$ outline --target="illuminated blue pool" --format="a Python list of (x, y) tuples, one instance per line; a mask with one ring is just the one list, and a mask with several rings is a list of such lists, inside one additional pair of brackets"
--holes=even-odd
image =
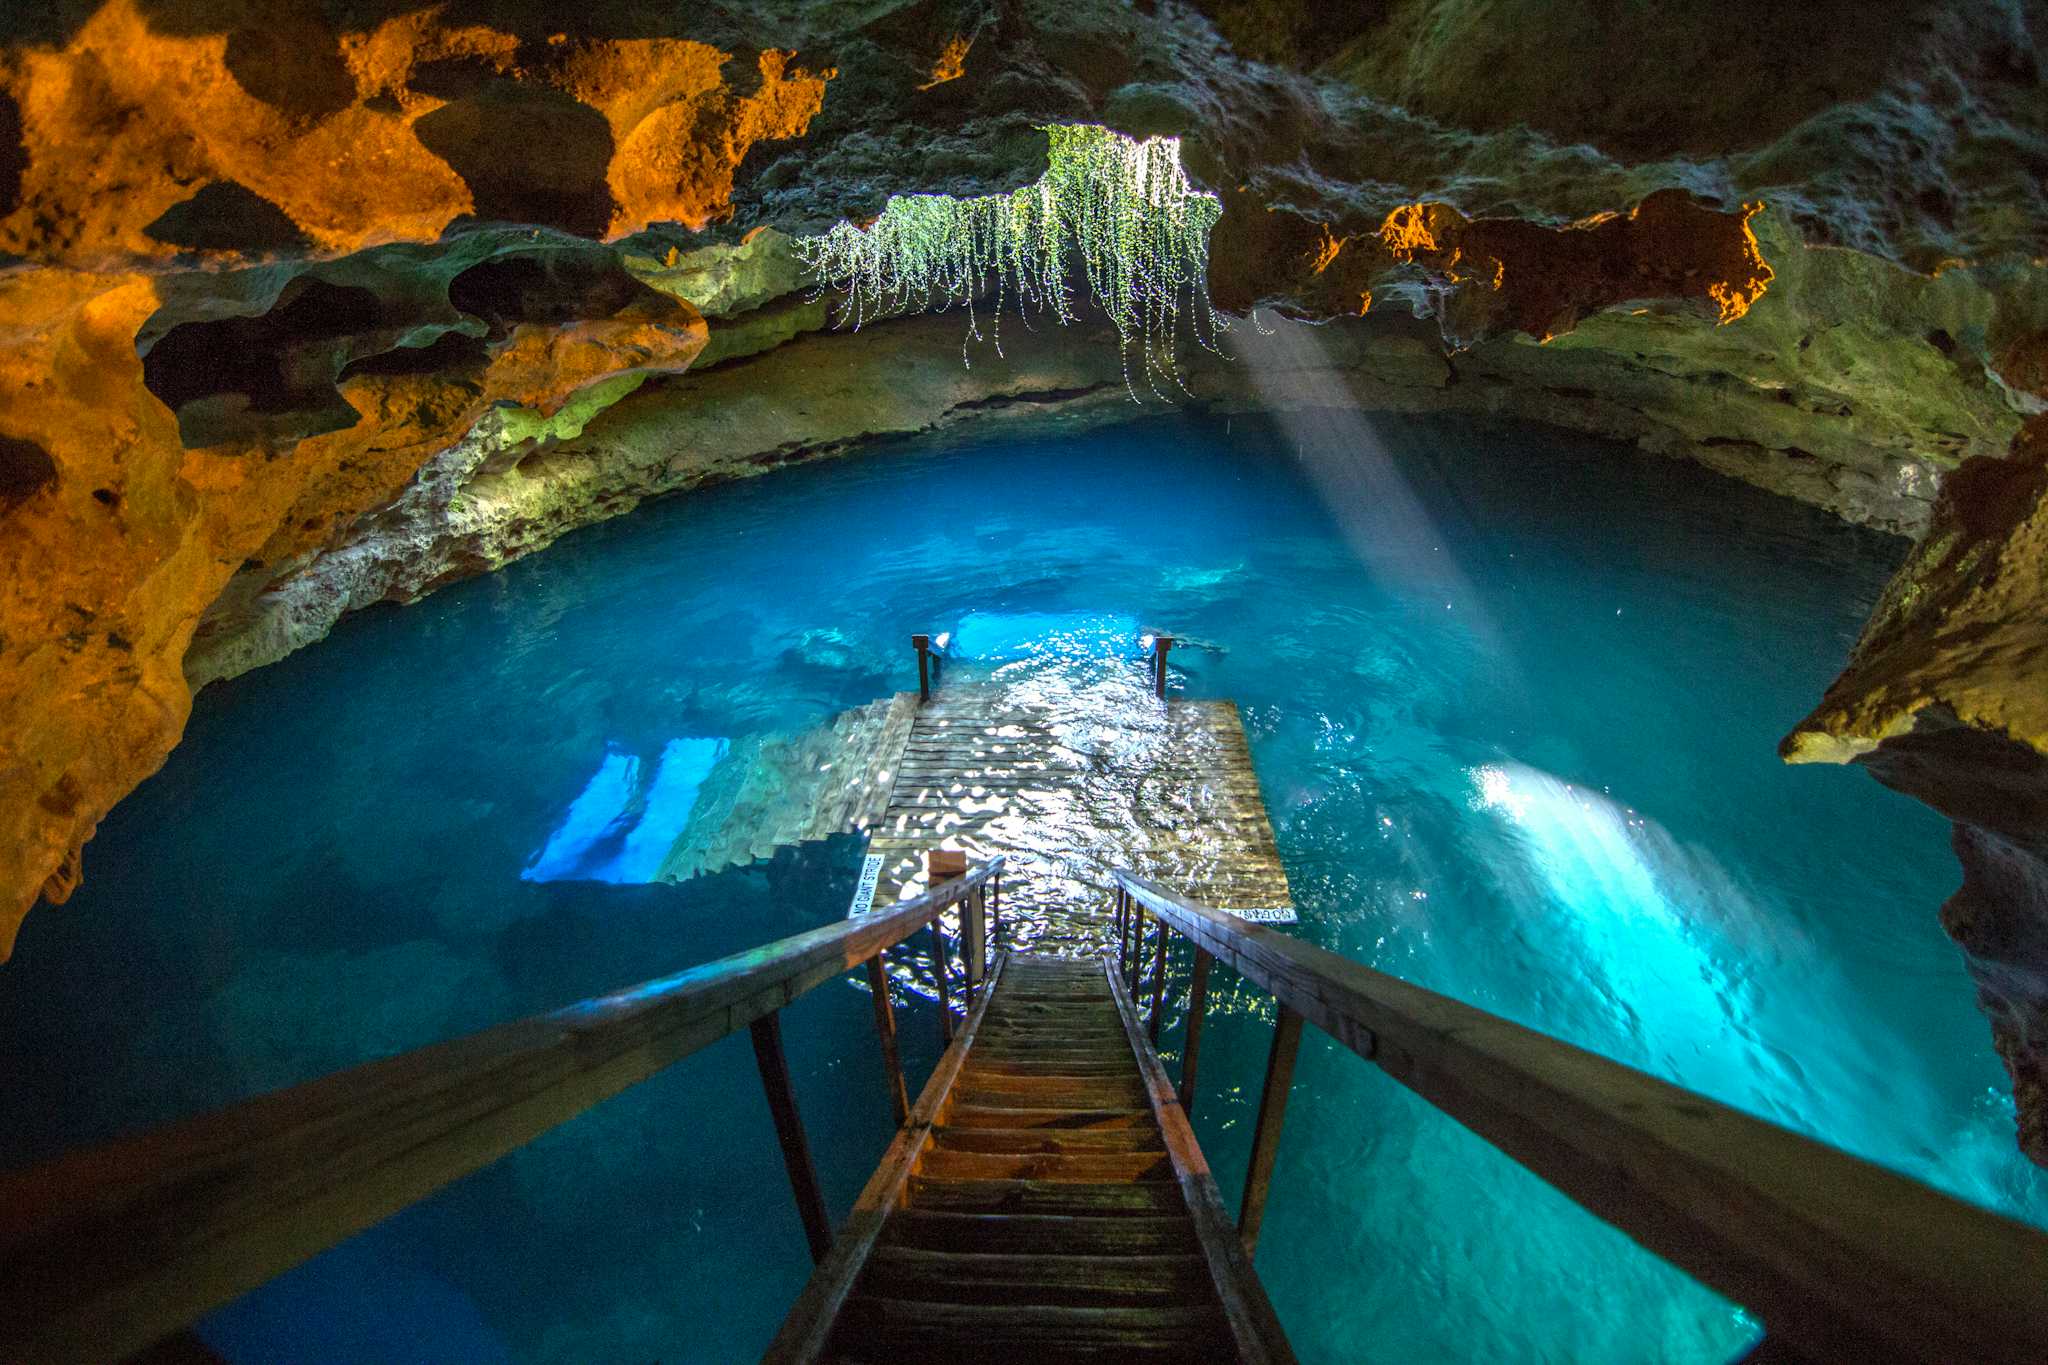
[[(1115, 641), (1142, 627), (1171, 628), (1186, 693), (1237, 698), (1303, 920), (1297, 931), (1337, 950), (1806, 1130), (1978, 1201), (2048, 1223), (2048, 1179), (2014, 1152), (2002, 1073), (1935, 910), (1957, 879), (1943, 821), (1854, 771), (1782, 767), (1773, 746), (1824, 690), (1903, 545), (1678, 463), (1531, 430), (1317, 413), (1275, 422), (1176, 415), (1084, 435), (891, 452), (777, 473), (649, 508), (416, 606), (352, 618), (327, 643), (200, 697), (185, 745), (100, 831), (73, 904), (32, 915), (0, 984), (7, 1164), (729, 953), (843, 914), (859, 860), (851, 838), (674, 885), (648, 883), (737, 757), (915, 682), (910, 632), (952, 629), (957, 657), (1061, 669), (1128, 666)], [(235, 1360), (723, 1361), (759, 1352), (809, 1268), (745, 1040), (731, 1039), (213, 1318), (204, 1335)], [(1310, 1034), (1258, 1260), (1303, 1360), (1704, 1361), (1727, 1359), (1749, 1332), (1734, 1310), (1614, 1234), (1379, 1074)], [(828, 988), (795, 1005), (785, 1031), (829, 1195), (842, 1214), (884, 1144), (889, 1121), (864, 997)], [(1196, 1127), (1230, 1197), (1241, 1177), (1271, 1011), (1227, 985), (1216, 998)], [(935, 1021), (905, 1021), (917, 1078), (931, 1061)]]

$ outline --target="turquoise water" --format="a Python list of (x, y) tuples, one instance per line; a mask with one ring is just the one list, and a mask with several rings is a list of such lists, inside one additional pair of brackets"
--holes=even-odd
[[(1088, 434), (883, 453), (775, 474), (651, 507), (412, 607), (362, 613), (321, 646), (200, 696), (186, 743), (101, 829), (73, 904), (33, 915), (0, 982), (0, 1162), (16, 1162), (735, 951), (844, 914), (860, 848), (848, 838), (671, 886), (644, 882), (727, 758), (913, 683), (910, 631), (956, 629), (1015, 666), (1126, 668), (1100, 647), (1102, 621), (1175, 630), (1178, 689), (1239, 701), (1308, 938), (2039, 1222), (2048, 1222), (2048, 1181), (2013, 1152), (2002, 1074), (1935, 909), (1958, 879), (1940, 819), (1853, 771), (1782, 767), (1773, 746), (1827, 685), (1902, 546), (1681, 464), (1537, 431), (1320, 412), (1273, 422), (1178, 415)], [(203, 1334), (236, 1361), (733, 1361), (757, 1354), (805, 1277), (808, 1261), (744, 1038), (724, 1042), (214, 1317)], [(1303, 1360), (1715, 1361), (1750, 1335), (1735, 1311), (1571, 1205), (1363, 1063), (1310, 1035), (1258, 1261)], [(890, 1126), (864, 995), (834, 986), (794, 1005), (784, 1030), (834, 1215), (845, 1212)], [(1270, 1027), (1270, 1004), (1225, 982), (1206, 1046), (1196, 1128), (1234, 1201)], [(936, 1019), (913, 1006), (903, 1022), (915, 1084), (935, 1054)]]

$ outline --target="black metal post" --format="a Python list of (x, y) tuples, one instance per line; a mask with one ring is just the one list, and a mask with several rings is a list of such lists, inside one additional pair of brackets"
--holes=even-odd
[(913, 646), (917, 650), (920, 704), (930, 700), (930, 679), (929, 666), (930, 636), (926, 634), (913, 634), (912, 639)]

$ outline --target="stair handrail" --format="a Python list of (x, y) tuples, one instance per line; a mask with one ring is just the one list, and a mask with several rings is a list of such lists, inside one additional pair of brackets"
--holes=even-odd
[(866, 966), (895, 1097), (904, 1092), (882, 955), (929, 925), (946, 1033), (944, 911), (971, 902), (979, 925), (985, 888), (1005, 861), (999, 856), (894, 907), (851, 917), (641, 984), (363, 1065), (0, 1176), (0, 1360), (55, 1364), (119, 1360), (177, 1332), (211, 1311), (729, 1034), (749, 1029), (814, 1259), (827, 1251), (832, 1233), (797, 1114), (779, 1031), (779, 1010), (828, 980)]
[(1254, 1251), (1303, 1021), (1314, 1024), (1633, 1240), (1749, 1310), (1764, 1323), (1767, 1343), (1752, 1358), (1998, 1362), (2048, 1361), (2048, 1234), (1725, 1104), (1253, 922), (1189, 899), (1126, 869), (1115, 873), (1119, 968), (1135, 984), (1145, 972), (1144, 915), (1158, 923), (1152, 982), (1152, 1035), (1156, 1043), (1165, 992), (1167, 931), (1195, 945), (1181, 1092), (1183, 1108), (1191, 1107), (1209, 966), (1217, 959), (1275, 997), (1279, 1009), (1239, 1226)]

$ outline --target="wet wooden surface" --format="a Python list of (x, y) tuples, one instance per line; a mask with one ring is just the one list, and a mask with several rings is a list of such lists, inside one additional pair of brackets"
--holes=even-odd
[(896, 764), (887, 804), (872, 826), (870, 851), (885, 858), (874, 902), (879, 907), (924, 889), (924, 851), (939, 847), (963, 849), (974, 860), (1006, 852), (1002, 916), (1021, 948), (1042, 942), (1064, 950), (1103, 951), (1111, 942), (1107, 911), (1116, 868), (1127, 867), (1207, 904), (1291, 923), (1294, 905), (1235, 703), (1225, 700), (1157, 700), (1137, 689), (1108, 693), (1077, 709), (1068, 695), (1044, 700), (1025, 688), (989, 683), (943, 689), (916, 711)]

